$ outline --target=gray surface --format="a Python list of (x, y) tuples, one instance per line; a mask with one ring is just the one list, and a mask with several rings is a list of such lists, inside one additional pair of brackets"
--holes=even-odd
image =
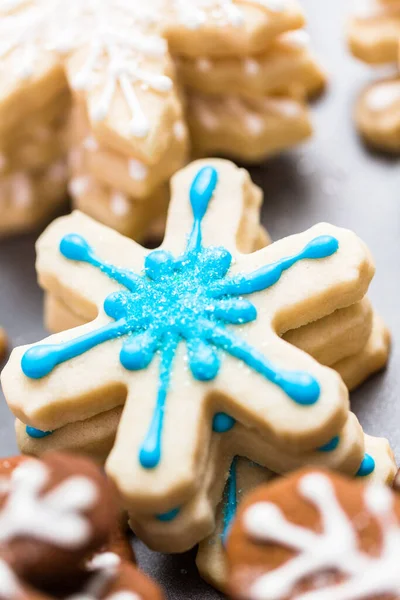
[[(396, 161), (367, 153), (358, 141), (352, 126), (352, 107), (358, 91), (371, 76), (368, 70), (347, 55), (343, 40), (343, 27), (348, 0), (325, 2), (318, 0), (302, 0), (308, 14), (315, 49), (330, 73), (331, 86), (327, 95), (315, 108), (316, 137), (300, 150), (273, 161), (263, 168), (253, 171), (253, 177), (265, 190), (264, 221), (274, 239), (302, 230), (321, 220), (353, 229), (367, 242), (376, 260), (377, 272), (371, 291), (373, 302), (392, 330), (395, 342), (389, 370), (366, 384), (353, 395), (353, 407), (369, 433), (388, 437), (400, 458), (400, 405), (397, 401), (400, 383), (398, 370), (399, 351), (396, 341), (400, 336), (400, 315), (398, 309), (400, 290), (399, 270), (400, 262), (399, 216), (400, 208), (400, 171)], [(29, 343), (42, 338), (41, 294), (35, 283), (33, 242), (35, 236), (30, 236), (0, 243), (0, 323), (7, 328), (13, 344)], [(161, 557), (150, 552), (137, 541), (136, 546), (140, 565), (165, 585), (168, 599), (212, 600), (220, 597), (199, 580), (193, 565), (193, 556), (177, 557)], [(0, 455), (10, 455), (16, 451), (11, 417), (3, 401), (0, 405)]]

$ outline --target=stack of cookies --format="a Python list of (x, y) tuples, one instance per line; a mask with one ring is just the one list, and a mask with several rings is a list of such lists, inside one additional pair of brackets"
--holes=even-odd
[(296, 0), (212, 0), (208, 2), (173, 0), (150, 0), (144, 5), (124, 0), (82, 2), (78, 0), (6, 0), (1, 7), (0, 33), (4, 42), (0, 50), (1, 67), (0, 140), (3, 203), (7, 210), (0, 227), (6, 231), (28, 228), (43, 218), (64, 199), (66, 175), (63, 161), (68, 154), (70, 196), (75, 207), (126, 235), (141, 241), (164, 226), (168, 200), (168, 180), (188, 161), (191, 145), (194, 153), (204, 155), (227, 154), (244, 161), (258, 162), (307, 138), (311, 132), (310, 118), (305, 99), (323, 89), (325, 78), (308, 47), (307, 36), (303, 30), (304, 16)]
[(260, 224), (261, 195), (246, 172), (227, 161), (212, 159), (194, 162), (173, 177), (165, 240), (159, 249), (151, 251), (78, 212), (55, 221), (38, 240), (38, 279), (47, 294), (48, 319), (59, 332), (40, 343), (15, 349), (2, 374), (2, 387), (10, 408), (16, 416), (17, 437), (22, 452), (39, 456), (46, 450), (62, 449), (86, 453), (103, 464), (118, 488), (134, 531), (153, 549), (180, 553), (202, 541), (198, 562), (202, 575), (219, 587), (225, 586), (222, 546), (240, 496), (262, 480), (311, 464), (378, 481), (391, 482), (397, 469), (388, 441), (367, 436), (349, 406), (348, 386), (353, 388), (388, 361), (389, 334), (365, 297), (375, 269), (366, 245), (353, 233), (324, 223), (269, 245)]
[(35, 24), (39, 16), (32, 3), (7, 0), (0, 5), (0, 204), (1, 210), (0, 235), (31, 228), (48, 219), (66, 199), (67, 173), (62, 131), (69, 108), (69, 97), (64, 73), (55, 54), (43, 46), (37, 38)]
[(203, 3), (173, 0), (174, 17), (167, 27), (166, 35), (177, 66), (178, 75), (187, 99), (187, 117), (193, 150), (196, 155), (226, 155), (245, 162), (256, 163), (307, 138), (312, 130), (306, 99), (322, 91), (325, 83), (325, 77), (309, 49), (308, 36), (301, 28), (304, 24), (304, 15), (297, 2), (290, 0), (264, 0), (260, 2), (211, 2), (204, 7)]
[(373, 67), (388, 66), (393, 66), (391, 77), (381, 78), (367, 86), (360, 96), (355, 109), (355, 116), (357, 127), (363, 138), (373, 147), (387, 152), (400, 153), (400, 81), (397, 68), (400, 33), (400, 0), (365, 0), (358, 4), (349, 24), (348, 35), (350, 49), (354, 56)]
[[(107, 28), (112, 33), (113, 55), (106, 47), (89, 68), (101, 76), (93, 91), (91, 78), (87, 71), (94, 45), (89, 44), (67, 59), (67, 77), (75, 99), (70, 124), (70, 191), (75, 207), (134, 239), (141, 240), (162, 232), (169, 197), (167, 183), (172, 174), (187, 162), (190, 143), (193, 153), (204, 155), (227, 154), (246, 161), (259, 162), (270, 155), (300, 142), (311, 134), (310, 118), (304, 99), (320, 91), (326, 80), (308, 48), (307, 35), (300, 29), (304, 23), (303, 13), (296, 2), (245, 2), (239, 4), (217, 0), (206, 4), (176, 0), (153, 2), (132, 16), (132, 8), (114, 2), (106, 14)], [(102, 30), (101, 12), (97, 12), (92, 27)], [(115, 36), (117, 30), (124, 31), (123, 35)]]

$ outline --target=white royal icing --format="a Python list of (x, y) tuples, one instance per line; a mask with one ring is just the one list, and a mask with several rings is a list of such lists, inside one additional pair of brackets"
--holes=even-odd
[(244, 24), (244, 18), (241, 5), (248, 5), (257, 6), (271, 12), (283, 12), (286, 8), (288, 0), (186, 0), (173, 0), (173, 7), (178, 18), (182, 24), (190, 29), (196, 29), (210, 23), (215, 22), (221, 25), (238, 27)]
[(81, 197), (89, 190), (91, 182), (91, 178), (88, 176), (78, 176), (80, 177), (75, 177), (71, 179), (68, 185), (68, 189), (69, 193), (72, 197), (79, 198)]
[(12, 199), (14, 205), (20, 207), (20, 208), (27, 207), (33, 203), (34, 197), (34, 191), (32, 182), (30, 178), (26, 173), (22, 172), (18, 172), (11, 177)]
[(4, 154), (0, 153), (0, 173), (6, 169), (8, 161), (7, 158)]
[(10, 600), (19, 597), (21, 593), (21, 589), (18, 581), (15, 575), (6, 562), (0, 560), (0, 598), (6, 598)]
[[(311, 591), (296, 594), (297, 600), (360, 600), (377, 596), (397, 597), (400, 592), (400, 570), (397, 565), (400, 554), (400, 528), (394, 510), (394, 496), (389, 488), (372, 484), (366, 487), (364, 498), (366, 508), (378, 523), (381, 531), (381, 546), (377, 555), (370, 555), (360, 551), (357, 533), (354, 525), (337, 500), (333, 486), (329, 479), (320, 473), (303, 476), (299, 484), (299, 494), (314, 506), (321, 516), (321, 532), (316, 532), (288, 521), (282, 512), (275, 504), (262, 502), (249, 506), (244, 515), (244, 526), (247, 533), (258, 542), (279, 544), (298, 553), (277, 569), (259, 577), (250, 587), (249, 600), (280, 600), (291, 597), (297, 585), (305, 578), (320, 575), (319, 587)], [(344, 576), (344, 581), (337, 584), (323, 575), (329, 572), (335, 572)]]
[(128, 199), (125, 195), (120, 192), (115, 192), (111, 194), (110, 203), (110, 207), (113, 214), (118, 217), (122, 217), (126, 215), (130, 212), (131, 207), (130, 203)]
[(91, 151), (96, 151), (99, 149), (99, 145), (95, 137), (91, 135), (88, 135), (83, 142), (83, 145), (86, 150)]
[(130, 176), (133, 180), (138, 181), (144, 181), (149, 175), (149, 169), (147, 165), (136, 159), (130, 159), (128, 167)]
[(204, 73), (210, 71), (212, 67), (212, 62), (209, 58), (205, 57), (201, 57), (196, 60), (196, 66), (198, 70)]
[(46, 172), (47, 176), (51, 181), (55, 182), (59, 182), (66, 181), (68, 175), (68, 171), (67, 166), (64, 160), (59, 160), (50, 165)]
[(304, 49), (309, 47), (310, 41), (310, 37), (308, 33), (304, 30), (293, 30), (295, 31), (290, 31), (286, 33), (281, 36), (285, 43), (289, 43), (293, 47), (300, 49)]
[(247, 58), (249, 59), (245, 59), (243, 64), (246, 74), (250, 76), (255, 76), (259, 74), (260, 70), (260, 62), (252, 58)]
[(142, 600), (142, 597), (135, 593), (130, 591), (120, 591), (114, 594), (113, 594), (108, 597), (108, 600)]
[(104, 552), (95, 555), (91, 560), (86, 563), (86, 567), (89, 571), (93, 571), (99, 569), (114, 568), (120, 565), (121, 561), (120, 557), (116, 554), (112, 552)]
[(375, 112), (380, 112), (389, 109), (400, 100), (400, 79), (399, 81), (383, 82), (371, 88), (366, 95), (366, 101), (369, 109)]
[(108, 2), (101, 0), (38, 0), (16, 13), (10, 11), (0, 23), (0, 58), (16, 53), (17, 73), (24, 78), (32, 76), (36, 64), (40, 64), (39, 50), (49, 49), (60, 55), (85, 47), (88, 53), (87, 59), (71, 83), (74, 89), (88, 91), (105, 77), (105, 83), (91, 113), (92, 118), (97, 121), (106, 120), (117, 88), (121, 91), (131, 113), (130, 134), (139, 138), (146, 137), (151, 128), (137, 95), (136, 86), (159, 93), (165, 93), (172, 89), (173, 83), (170, 78), (156, 70), (149, 70), (144, 66), (145, 62), (156, 63), (167, 54), (167, 43), (163, 38), (150, 32), (150, 24), (155, 22), (157, 12), (152, 3), (148, 6), (128, 0), (115, 0)]
[(27, 461), (17, 468), (12, 474), (9, 480), (9, 494), (0, 512), (0, 542), (5, 542), (23, 536), (49, 543), (56, 546), (71, 549), (80, 547), (86, 542), (91, 533), (91, 525), (82, 513), (93, 506), (98, 497), (97, 489), (93, 482), (82, 476), (72, 476), (43, 495), (42, 491), (48, 482), (49, 474), (47, 468), (42, 464), (36, 461)]
[(185, 123), (181, 120), (177, 121), (176, 121), (173, 127), (173, 130), (175, 137), (178, 141), (184, 141), (187, 135), (187, 131)]

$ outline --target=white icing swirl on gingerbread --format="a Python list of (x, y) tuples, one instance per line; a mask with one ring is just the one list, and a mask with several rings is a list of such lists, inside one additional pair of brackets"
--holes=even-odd
[(8, 485), (8, 495), (0, 512), (0, 542), (4, 543), (19, 537), (25, 537), (49, 543), (55, 546), (70, 549), (78, 548), (85, 544), (91, 534), (91, 526), (83, 512), (92, 507), (98, 498), (98, 491), (94, 483), (84, 476), (73, 476), (61, 482), (58, 486), (43, 494), (42, 492), (49, 480), (49, 473), (45, 465), (36, 461), (26, 461), (13, 472), (10, 479), (3, 484)]
[(398, 567), (398, 558), (400, 554), (400, 527), (393, 508), (394, 501), (392, 491), (383, 486), (371, 485), (365, 488), (364, 499), (366, 508), (378, 523), (381, 531), (382, 545), (378, 555), (370, 555), (360, 550), (357, 532), (352, 522), (337, 500), (333, 486), (329, 478), (321, 474), (310, 474), (303, 477), (299, 483), (299, 494), (316, 508), (321, 517), (321, 534), (288, 521), (276, 504), (262, 502), (249, 506), (244, 515), (244, 526), (247, 533), (256, 541), (282, 545), (298, 553), (277, 569), (259, 577), (251, 586), (249, 596), (250, 600), (280, 600), (292, 596), (297, 586), (303, 579), (332, 571), (343, 576), (345, 581), (335, 584), (323, 578), (324, 587), (295, 595), (298, 600), (359, 600), (377, 596), (397, 596), (400, 591), (400, 571)]

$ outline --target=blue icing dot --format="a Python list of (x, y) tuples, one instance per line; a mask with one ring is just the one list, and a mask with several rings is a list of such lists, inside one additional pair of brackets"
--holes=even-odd
[(46, 437), (52, 434), (54, 432), (50, 431), (43, 431), (30, 426), (26, 426), (26, 432), (29, 437), (36, 439), (41, 439)]
[(329, 442), (325, 445), (317, 449), (321, 452), (332, 452), (336, 450), (339, 445), (340, 441), (340, 437), (336, 436)]
[(156, 515), (156, 519), (161, 522), (170, 522), (174, 520), (178, 515), (180, 512), (180, 508), (175, 508), (170, 511), (163, 514)]
[(193, 212), (194, 219), (199, 222), (205, 215), (218, 182), (218, 173), (213, 167), (209, 166), (200, 170), (193, 181), (190, 191), (190, 200)]
[(62, 255), (66, 258), (70, 260), (81, 262), (89, 262), (91, 255), (91, 248), (85, 239), (80, 235), (75, 233), (64, 236), (60, 243), (60, 251)]
[[(235, 331), (234, 326), (242, 326), (257, 319), (257, 311), (251, 300), (243, 297), (269, 288), (279, 281), (283, 273), (302, 260), (315, 260), (330, 257), (338, 248), (338, 241), (329, 235), (316, 237), (297, 253), (261, 267), (253, 272), (229, 274), (233, 258), (227, 249), (219, 247), (205, 247), (202, 242), (202, 221), (213, 200), (218, 183), (218, 172), (213, 166), (206, 166), (198, 171), (189, 192), (193, 216), (193, 225), (183, 254), (177, 257), (162, 249), (150, 252), (145, 259), (144, 268), (141, 273), (118, 267), (103, 260), (85, 238), (75, 232), (64, 236), (60, 243), (60, 253), (68, 260), (86, 264), (112, 279), (122, 289), (108, 296), (104, 302), (104, 312), (110, 318), (110, 322), (77, 338), (55, 344), (36, 345), (25, 352), (20, 365), (24, 373), (30, 379), (40, 379), (48, 375), (61, 363), (69, 361), (110, 340), (121, 338), (120, 363), (129, 371), (144, 369), (156, 360), (158, 367), (157, 395), (151, 420), (139, 451), (140, 464), (147, 469), (156, 468), (162, 459), (162, 441), (167, 402), (175, 356), (179, 344), (186, 343), (188, 363), (194, 379), (206, 382), (217, 377), (225, 354), (231, 355), (283, 391), (296, 403), (306, 406), (319, 401), (320, 385), (310, 373), (288, 371), (272, 363), (266, 356), (243, 340)], [(228, 431), (235, 423), (228, 415), (216, 415), (212, 426), (219, 431)]]
[(213, 425), (212, 427), (214, 432), (219, 433), (225, 433), (231, 430), (234, 426), (236, 422), (234, 418), (231, 417), (225, 413), (215, 413), (213, 420)]
[(37, 345), (27, 350), (23, 356), (21, 362), (21, 367), (24, 374), (31, 379), (41, 379), (50, 373), (58, 363), (58, 346), (50, 345)]
[(356, 475), (358, 477), (364, 477), (368, 476), (374, 472), (376, 464), (374, 458), (368, 454), (365, 454), (365, 455), (358, 471)]

